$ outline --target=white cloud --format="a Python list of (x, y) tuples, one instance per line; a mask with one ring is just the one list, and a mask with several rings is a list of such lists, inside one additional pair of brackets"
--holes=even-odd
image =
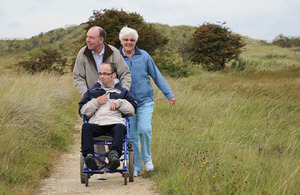
[(154, 0), (150, 1), (144, 0), (138, 0), (134, 1), (126, 0), (88, 0), (84, 1), (80, 0), (25, 0), (21, 1), (15, 0), (0, 2), (0, 38), (29, 37), (70, 24), (78, 24), (88, 21), (89, 17), (93, 15), (93, 10), (98, 10), (115, 8), (119, 10), (122, 9), (127, 12), (136, 12), (142, 16), (146, 22), (157, 22), (162, 24), (177, 25), (189, 25), (198, 26), (206, 22), (215, 23), (218, 21), (227, 22), (226, 26), (235, 32), (255, 38), (265, 39), (270, 40), (280, 33), (289, 33), (294, 36), (300, 35), (300, 24), (298, 18), (300, 18), (300, 0), (208, 0)]

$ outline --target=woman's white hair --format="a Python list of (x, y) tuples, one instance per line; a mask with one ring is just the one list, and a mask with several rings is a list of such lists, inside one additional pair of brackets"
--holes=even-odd
[(123, 38), (124, 37), (128, 35), (133, 35), (135, 38), (136, 43), (138, 39), (138, 34), (136, 30), (128, 27), (126, 26), (124, 27), (120, 30), (119, 37), (120, 42)]

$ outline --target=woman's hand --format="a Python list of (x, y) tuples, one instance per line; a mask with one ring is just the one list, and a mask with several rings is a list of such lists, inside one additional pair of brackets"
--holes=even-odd
[(173, 97), (169, 99), (169, 103), (170, 105), (174, 105), (176, 100), (175, 97)]

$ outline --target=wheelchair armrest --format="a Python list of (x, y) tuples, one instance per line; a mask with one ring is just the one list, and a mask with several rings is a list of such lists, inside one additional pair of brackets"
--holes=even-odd
[(129, 113), (124, 113), (123, 112), (122, 117), (125, 118), (131, 117), (131, 114)]

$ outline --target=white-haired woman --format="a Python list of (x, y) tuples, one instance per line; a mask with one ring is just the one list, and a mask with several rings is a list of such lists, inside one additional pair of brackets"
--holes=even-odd
[[(130, 68), (132, 81), (130, 91), (136, 99), (138, 104), (136, 116), (130, 118), (130, 139), (133, 144), (134, 156), (134, 176), (140, 176), (143, 169), (141, 162), (143, 160), (146, 171), (150, 171), (154, 169), (151, 153), (151, 142), (152, 132), (151, 121), (154, 103), (154, 98), (153, 89), (150, 82), (150, 77), (151, 77), (160, 90), (161, 90), (169, 101), (170, 105), (175, 105), (175, 98), (173, 93), (149, 54), (145, 51), (137, 47), (136, 45), (138, 38), (138, 34), (136, 30), (128, 27), (123, 27), (118, 35), (122, 46), (119, 50), (125, 61)], [(141, 143), (141, 154), (139, 151), (139, 140)]]

